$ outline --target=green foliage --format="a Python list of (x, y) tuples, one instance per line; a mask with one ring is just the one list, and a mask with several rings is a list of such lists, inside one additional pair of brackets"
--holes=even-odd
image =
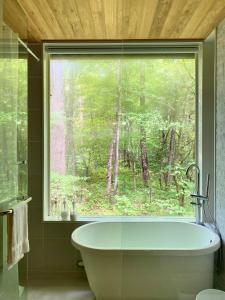
[[(1, 143), (0, 150), (0, 159), (1, 163), (0, 174), (0, 193), (1, 201), (12, 199), (19, 196), (23, 196), (27, 195), (27, 166), (23, 165), (17, 165), (17, 162), (23, 160), (27, 160), (27, 62), (26, 57), (22, 57), (18, 58), (18, 53), (16, 53), (16, 42), (12, 41), (11, 37), (4, 46), (4, 50), (1, 54), (0, 65), (0, 75), (1, 79), (0, 90), (1, 99), (0, 122), (0, 139)], [(12, 43), (15, 45), (12, 47)]]
[[(51, 176), (51, 181), (52, 193), (54, 192), (63, 198), (72, 198), (74, 194), (75, 193), (79, 191), (79, 185), (83, 182), (87, 181), (88, 178), (86, 177), (81, 177), (77, 176), (67, 175), (64, 176), (56, 173), (52, 173)], [(55, 195), (53, 194), (52, 194), (53, 196)]]
[[(61, 88), (62, 101), (58, 110), (51, 111), (51, 127), (52, 133), (59, 123), (62, 131), (52, 138), (62, 140), (60, 145), (50, 145), (56, 153), (65, 151), (63, 161), (57, 161), (57, 154), (51, 158), (64, 167), (63, 172), (58, 170), (57, 164), (52, 166), (50, 179), (51, 193), (50, 209), (52, 214), (58, 214), (62, 199), (67, 198), (69, 207), (72, 198), (76, 198), (78, 212), (82, 215), (149, 215), (154, 216), (171, 215), (188, 216), (193, 215), (193, 210), (190, 204), (189, 194), (194, 188), (194, 184), (185, 178), (185, 168), (194, 160), (195, 130), (195, 64), (194, 59), (149, 59), (127, 58), (117, 59), (113, 58), (103, 59), (77, 60), (65, 59), (52, 61), (52, 77), (60, 65), (61, 80), (58, 84)], [(106, 190), (110, 151), (110, 146), (113, 141), (117, 127), (119, 127), (119, 159), (118, 191), (113, 186), (116, 178), (115, 169), (116, 160), (115, 153), (115, 140), (112, 158), (112, 179), (110, 192)], [(143, 181), (142, 156), (140, 144), (142, 138), (147, 154), (149, 178), (147, 184)], [(53, 88), (51, 102), (57, 104), (59, 96)], [(144, 80), (140, 75), (144, 65)]]

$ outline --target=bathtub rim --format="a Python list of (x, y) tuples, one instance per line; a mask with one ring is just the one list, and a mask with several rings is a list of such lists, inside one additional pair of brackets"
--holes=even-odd
[[(220, 247), (221, 243), (220, 239), (218, 235), (211, 227), (205, 226), (200, 225), (195, 223), (175, 221), (148, 221), (145, 223), (173, 223), (186, 224), (197, 227), (202, 226), (206, 230), (213, 233), (214, 237), (213, 241), (208, 247), (194, 248), (178, 248), (180, 249), (174, 248), (157, 248), (159, 249), (154, 248), (150, 249), (135, 248), (109, 248), (88, 246), (80, 243), (75, 239), (75, 231), (77, 233), (82, 230), (86, 227), (93, 226), (94, 224), (105, 223), (124, 223), (120, 221), (102, 221), (100, 222), (92, 222), (81, 226), (77, 228), (72, 232), (71, 237), (71, 242), (74, 247), (79, 250), (91, 251), (91, 252), (95, 251), (99, 251), (109, 253), (117, 253), (121, 252), (126, 253), (132, 255), (132, 254), (143, 253), (152, 255), (175, 256), (188, 256), (195, 255), (193, 256), (211, 254), (217, 251)], [(131, 223), (137, 223), (140, 221), (131, 221)]]

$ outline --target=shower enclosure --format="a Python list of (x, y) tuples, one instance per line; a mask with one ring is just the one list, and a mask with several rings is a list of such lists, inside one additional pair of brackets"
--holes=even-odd
[[(2, 3), (0, 1), (0, 95), (0, 300), (12, 300), (25, 299), (24, 289), (20, 284), (21, 276), (19, 276), (18, 265), (14, 266), (12, 269), (8, 270), (7, 259), (7, 214), (3, 213), (10, 208), (13, 208), (13, 204), (18, 201), (28, 198), (27, 191), (27, 50), (19, 40), (17, 35), (3, 22)], [(21, 275), (26, 278), (26, 270), (22, 268)]]

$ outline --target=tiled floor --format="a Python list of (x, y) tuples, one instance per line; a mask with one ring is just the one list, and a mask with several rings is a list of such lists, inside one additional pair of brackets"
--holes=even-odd
[(27, 300), (93, 300), (95, 299), (92, 292), (91, 292), (87, 282), (83, 281), (77, 282), (76, 280), (76, 283), (68, 281), (69, 282), (53, 282), (48, 280), (48, 281), (39, 280), (35, 282), (32, 282), (27, 289)]

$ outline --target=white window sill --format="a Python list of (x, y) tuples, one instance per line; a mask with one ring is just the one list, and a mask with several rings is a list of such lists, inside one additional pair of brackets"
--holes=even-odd
[(78, 216), (76, 221), (64, 220), (63, 220), (59, 217), (47, 216), (46, 218), (45, 216), (43, 222), (53, 222), (70, 223), (83, 222), (85, 223), (90, 222), (94, 222), (98, 221), (98, 222), (102, 221), (115, 222), (131, 222), (129, 221), (138, 222), (143, 222), (160, 221), (164, 222), (166, 221), (185, 222), (195, 222), (195, 218), (194, 217), (190, 217), (166, 216), (165, 217), (161, 216), (132, 216), (121, 216), (123, 217), (117, 216), (95, 216), (97, 217), (91, 216)]

